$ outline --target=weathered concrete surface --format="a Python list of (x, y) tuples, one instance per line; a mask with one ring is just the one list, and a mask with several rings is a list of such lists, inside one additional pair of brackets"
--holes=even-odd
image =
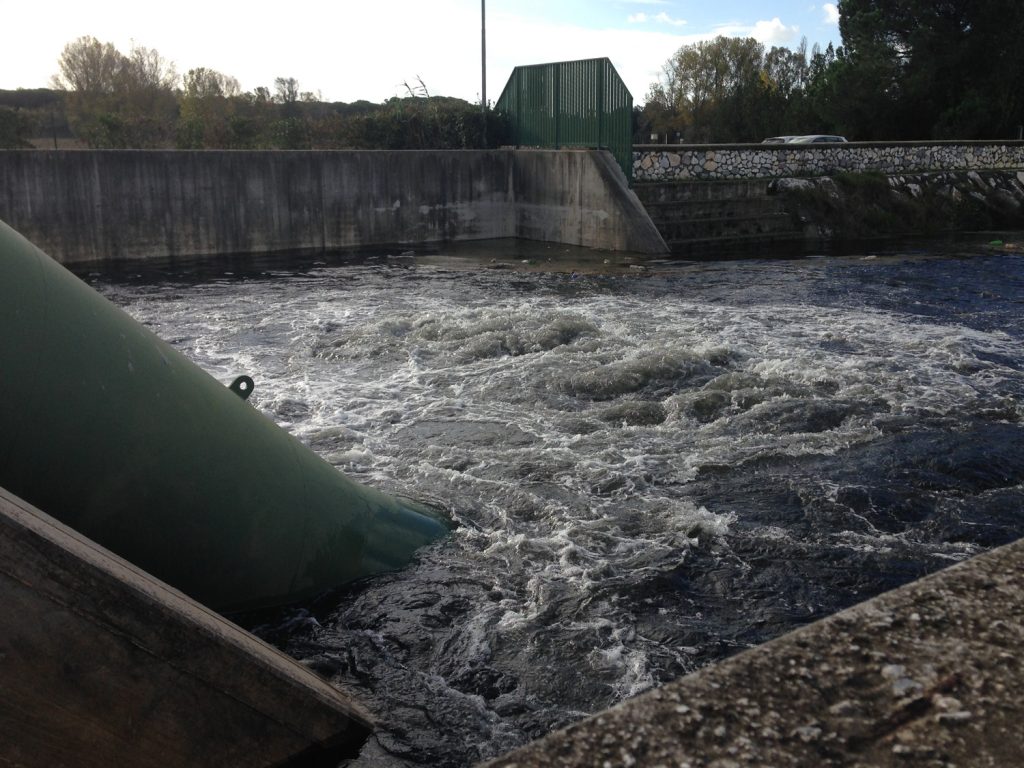
[(632, 191), (614, 158), (609, 152), (569, 151), (524, 151), (516, 152), (513, 181), (515, 196), (515, 236), (524, 239), (580, 245), (600, 243), (597, 247), (607, 250), (654, 254), (667, 253), (667, 245), (636, 194)]
[(673, 253), (704, 259), (746, 252), (754, 254), (768, 246), (785, 246), (792, 254), (807, 246), (818, 250), (829, 245), (884, 238), (943, 235), (958, 232), (1010, 231), (1024, 228), (1024, 171), (946, 171), (937, 173), (888, 175), (868, 174), (769, 179), (747, 178), (724, 181), (637, 183), (634, 188)]
[(337, 764), (342, 757), (356, 754), (368, 735), (369, 716), (361, 707), (282, 654), (0, 488), (0, 766), (58, 766), (236, 766)]
[(816, 623), (641, 696), (491, 762), (488, 766), (657, 766), (727, 768), (746, 766), (924, 766), (973, 768), (1024, 765), (1020, 729), (1024, 714), (1024, 547), (1024, 540), (955, 566)]
[(145, 150), (83, 151), (0, 150), (0, 218), (62, 263), (339, 249), (517, 237), (612, 250), (664, 253), (667, 249), (608, 152), (584, 151), (151, 151)]

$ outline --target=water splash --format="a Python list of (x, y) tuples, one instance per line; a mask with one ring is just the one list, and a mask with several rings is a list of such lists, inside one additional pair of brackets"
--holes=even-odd
[[(642, 277), (438, 268), (412, 259), (196, 279), (96, 279), (97, 286), (223, 381), (248, 372), (258, 381), (252, 402), (346, 472), (392, 492), (410, 493), (450, 509), (462, 526), (451, 539), (427, 550), (410, 569), (366, 581), (263, 623), (257, 631), (382, 714), (383, 727), (364, 764), (464, 765), (500, 752), (716, 659), (1020, 534), (1024, 479), (1022, 279), (1012, 256), (986, 258), (666, 265)], [(936, 286), (954, 284), (962, 290), (936, 298)]]

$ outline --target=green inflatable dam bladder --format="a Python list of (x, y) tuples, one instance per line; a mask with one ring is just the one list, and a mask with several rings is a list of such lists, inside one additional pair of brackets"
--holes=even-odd
[(5, 224), (0, 221), (0, 485), (177, 589), (219, 611), (232, 611), (292, 602), (360, 577), (405, 566), (419, 547), (447, 535), (451, 523), (427, 508), (365, 487), (346, 477), (238, 396), (252, 382), (242, 378), (231, 391), (147, 330)]

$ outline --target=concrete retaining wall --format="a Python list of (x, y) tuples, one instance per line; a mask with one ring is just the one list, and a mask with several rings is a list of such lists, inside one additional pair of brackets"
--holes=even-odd
[(752, 178), (774, 178), (829, 175), (840, 171), (894, 174), (964, 170), (1005, 170), (1024, 169), (1024, 142), (905, 142), (894, 143), (710, 145), (640, 146), (634, 148), (634, 181), (691, 181)]
[(551, 151), (518, 151), (513, 165), (514, 215), (514, 237), (650, 254), (666, 253), (667, 247), (637, 196), (632, 192), (618, 164), (609, 152)]
[(494, 238), (521, 237), (589, 247), (652, 253), (665, 252), (664, 244), (622, 176), (606, 152), (578, 151), (138, 151), (64, 151), (0, 150), (0, 218), (62, 263), (225, 254), (325, 250)]

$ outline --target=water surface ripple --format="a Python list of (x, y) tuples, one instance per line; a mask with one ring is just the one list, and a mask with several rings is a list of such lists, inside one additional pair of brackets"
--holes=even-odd
[(243, 372), (257, 380), (252, 403), (335, 465), (362, 482), (414, 496), (449, 509), (461, 525), (450, 539), (425, 550), (414, 565), (260, 621), (256, 631), (379, 712), (382, 728), (358, 765), (463, 765), (495, 755), (651, 687), (935, 569), (1021, 536), (1024, 464), (1021, 397), (1024, 392), (1024, 272), (1020, 256), (964, 253), (896, 258), (662, 264), (622, 274), (495, 270), (487, 259), (376, 259), (200, 272), (182, 268), (138, 274), (92, 274), (90, 282), (225, 383)]

